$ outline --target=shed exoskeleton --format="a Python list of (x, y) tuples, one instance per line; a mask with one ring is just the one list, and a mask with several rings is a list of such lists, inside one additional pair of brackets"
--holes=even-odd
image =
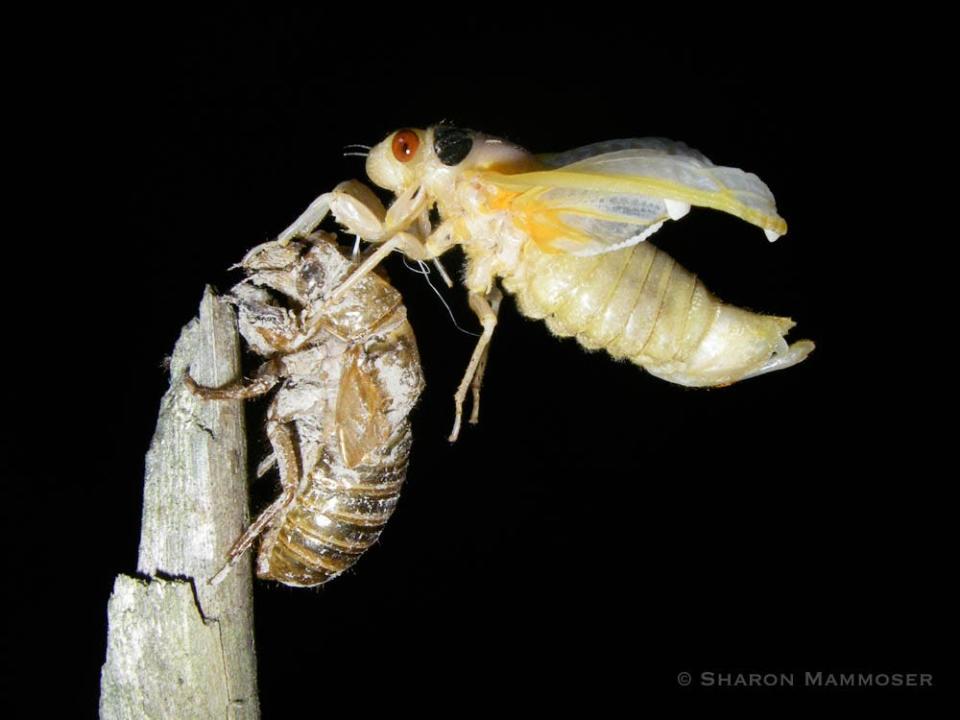
[(326, 582), (353, 565), (376, 540), (396, 506), (405, 477), (412, 439), (408, 416), (424, 385), (414, 335), (399, 293), (377, 274), (365, 274), (332, 304), (325, 300), (357, 267), (343, 255), (330, 234), (318, 233), (286, 242), (269, 242), (252, 249), (240, 263), (248, 277), (233, 288), (230, 296), (238, 309), (239, 330), (252, 351), (267, 358), (251, 383), (220, 388), (201, 388), (188, 376), (185, 380), (194, 392), (210, 400), (258, 397), (279, 385), (267, 411), (266, 432), (274, 452), (258, 468), (258, 476), (277, 465), (283, 492), (262, 512), (230, 550), (228, 562), (210, 582), (217, 584), (262, 534), (256, 566), (258, 577), (296, 586), (314, 586)]

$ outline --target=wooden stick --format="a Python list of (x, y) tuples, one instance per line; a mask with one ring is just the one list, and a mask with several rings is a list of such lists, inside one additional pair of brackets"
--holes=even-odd
[(240, 349), (234, 310), (207, 288), (198, 316), (182, 330), (171, 360), (171, 384), (162, 401), (156, 430), (147, 458), (138, 576), (118, 575), (108, 606), (109, 624), (106, 661), (101, 672), (100, 718), (231, 718), (247, 720), (259, 719), (253, 627), (251, 559), (239, 563), (227, 579), (215, 588), (206, 583), (223, 563), (230, 546), (249, 524), (246, 467), (246, 444), (242, 401), (205, 401), (187, 390), (182, 379), (187, 370), (200, 385), (217, 387), (240, 379)]

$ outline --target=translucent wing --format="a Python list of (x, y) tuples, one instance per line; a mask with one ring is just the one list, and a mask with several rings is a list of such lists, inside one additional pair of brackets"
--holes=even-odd
[(756, 175), (734, 168), (715, 166), (707, 157), (683, 144), (660, 138), (612, 140), (556, 154), (539, 157), (544, 170), (513, 174), (484, 172), (482, 178), (506, 194), (514, 219), (543, 249), (586, 255), (608, 252), (640, 242), (656, 232), (667, 219), (679, 219), (693, 206), (709, 207), (727, 212), (764, 229), (772, 241), (786, 232), (786, 223), (777, 213), (773, 193)]
[(610, 153), (626, 150), (652, 150), (668, 156), (682, 156), (694, 159), (709, 167), (714, 165), (705, 155), (681, 142), (657, 137), (607, 140), (583, 146), (565, 152), (537, 155), (538, 159), (548, 167), (557, 168)]

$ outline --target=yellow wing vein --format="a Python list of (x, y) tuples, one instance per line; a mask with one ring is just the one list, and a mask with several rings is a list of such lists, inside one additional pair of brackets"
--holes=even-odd
[(719, 190), (700, 190), (672, 181), (649, 177), (631, 176), (616, 176), (555, 170), (506, 175), (494, 172), (484, 172), (483, 178), (501, 188), (520, 192), (517, 201), (531, 201), (548, 189), (556, 188), (590, 190), (611, 193), (642, 194), (684, 201), (690, 204), (720, 210), (741, 218), (749, 222), (782, 235), (786, 233), (786, 223), (782, 218), (749, 207), (736, 199), (730, 190), (710, 176), (720, 188)]

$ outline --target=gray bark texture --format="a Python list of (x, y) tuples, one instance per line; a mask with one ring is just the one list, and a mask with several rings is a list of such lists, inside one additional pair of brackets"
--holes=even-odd
[(162, 400), (157, 426), (147, 457), (138, 576), (118, 575), (109, 601), (107, 653), (101, 676), (100, 717), (108, 720), (134, 718), (208, 718), (248, 720), (259, 718), (253, 626), (252, 573), (250, 558), (243, 559), (220, 585), (213, 587), (206, 583), (222, 566), (232, 543), (248, 525), (245, 428), (242, 401), (206, 401), (192, 394), (181, 380), (188, 370), (199, 385), (218, 387), (240, 380), (240, 348), (234, 309), (207, 289), (201, 304), (199, 317), (184, 327), (170, 362), (171, 385)]

